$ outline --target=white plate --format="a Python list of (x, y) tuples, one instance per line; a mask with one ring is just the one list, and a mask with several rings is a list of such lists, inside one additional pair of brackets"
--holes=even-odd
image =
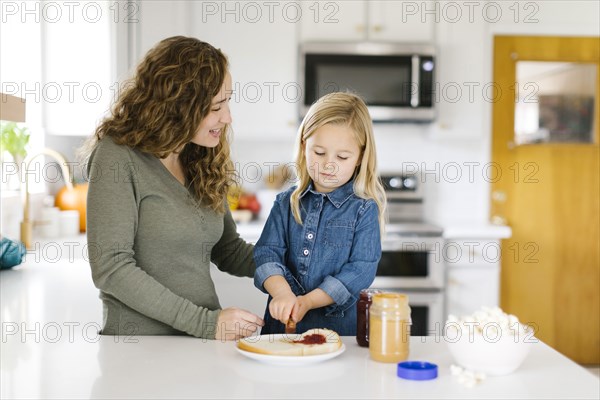
[(249, 358), (262, 362), (275, 365), (300, 366), (313, 364), (337, 357), (345, 351), (345, 345), (342, 343), (341, 347), (337, 351), (330, 353), (316, 355), (298, 356), (290, 356), (268, 355), (250, 352), (241, 349), (236, 346), (236, 350), (241, 354)]

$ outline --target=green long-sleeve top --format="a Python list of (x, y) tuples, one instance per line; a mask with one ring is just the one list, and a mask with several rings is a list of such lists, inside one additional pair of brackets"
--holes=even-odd
[(214, 338), (220, 305), (210, 273), (211, 260), (221, 270), (237, 276), (253, 276), (255, 269), (251, 246), (238, 236), (231, 213), (219, 214), (196, 201), (189, 190), (180, 183), (155, 156), (116, 144), (109, 138), (103, 138), (94, 149), (88, 164), (89, 189), (87, 207), (87, 228), (88, 250), (93, 280), (100, 293), (103, 304), (103, 334), (116, 335), (161, 335), (186, 334), (210, 339)]

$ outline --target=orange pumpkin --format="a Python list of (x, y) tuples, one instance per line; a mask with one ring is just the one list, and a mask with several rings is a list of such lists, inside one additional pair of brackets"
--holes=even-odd
[(55, 197), (55, 206), (62, 210), (75, 210), (79, 212), (80, 218), (80, 232), (86, 232), (86, 211), (87, 201), (88, 183), (83, 183), (81, 184), (74, 184), (72, 189), (69, 189), (67, 185), (59, 190)]

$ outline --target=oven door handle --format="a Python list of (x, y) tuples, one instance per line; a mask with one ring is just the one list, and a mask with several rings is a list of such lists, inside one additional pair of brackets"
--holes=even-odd
[(414, 252), (430, 252), (441, 251), (443, 248), (443, 239), (439, 238), (416, 237), (412, 238), (408, 237), (397, 237), (393, 238), (385, 238), (382, 244), (382, 251), (391, 251)]

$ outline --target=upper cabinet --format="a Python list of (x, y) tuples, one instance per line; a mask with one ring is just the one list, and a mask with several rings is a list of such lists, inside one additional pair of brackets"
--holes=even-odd
[(420, 3), (405, 1), (370, 1), (318, 1), (302, 2), (302, 16), (300, 30), (300, 40), (305, 41), (365, 41), (420, 42), (432, 42), (434, 38), (434, 17), (427, 14), (425, 3)]
[(427, 2), (399, 1), (366, 1), (368, 4), (368, 12), (369, 22), (368, 39), (378, 41), (415, 42), (433, 42), (434, 38), (434, 16), (427, 13)]
[(133, 26), (136, 38), (134, 48), (132, 49), (135, 54), (135, 64), (142, 60), (147, 51), (157, 44), (160, 41), (168, 37), (179, 35), (189, 36), (191, 33), (190, 25), (191, 21), (189, 12), (191, 2), (176, 0), (154, 0), (152, 1), (136, 1), (131, 4), (132, 9), (136, 11), (138, 23)]
[(300, 23), (300, 39), (303, 41), (321, 40), (338, 41), (353, 41), (365, 40), (367, 35), (367, 20), (365, 15), (365, 11), (368, 7), (368, 1), (311, 1), (307, 2), (302, 2), (302, 17)]
[(203, 2), (197, 1), (191, 3), (189, 12), (192, 19), (191, 31), (192, 35), (221, 49), (228, 57), (232, 76), (233, 92), (230, 104), (233, 121), (232, 126), (236, 139), (285, 139), (290, 140), (294, 137), (298, 124), (298, 108), (301, 97), (300, 88), (296, 81), (297, 55), (296, 26), (300, 7), (294, 2), (265, 2)]
[(296, 31), (301, 10), (297, 2), (225, 2), (203, 1), (145, 1), (140, 4), (141, 24), (137, 28), (140, 33), (138, 41), (140, 57), (153, 45), (163, 38), (174, 35), (189, 35), (209, 43), (223, 51), (228, 58), (232, 77), (233, 89), (230, 104), (232, 112), (234, 134), (236, 139), (290, 139), (294, 137), (298, 124), (298, 107), (301, 97), (296, 79), (297, 47)]

